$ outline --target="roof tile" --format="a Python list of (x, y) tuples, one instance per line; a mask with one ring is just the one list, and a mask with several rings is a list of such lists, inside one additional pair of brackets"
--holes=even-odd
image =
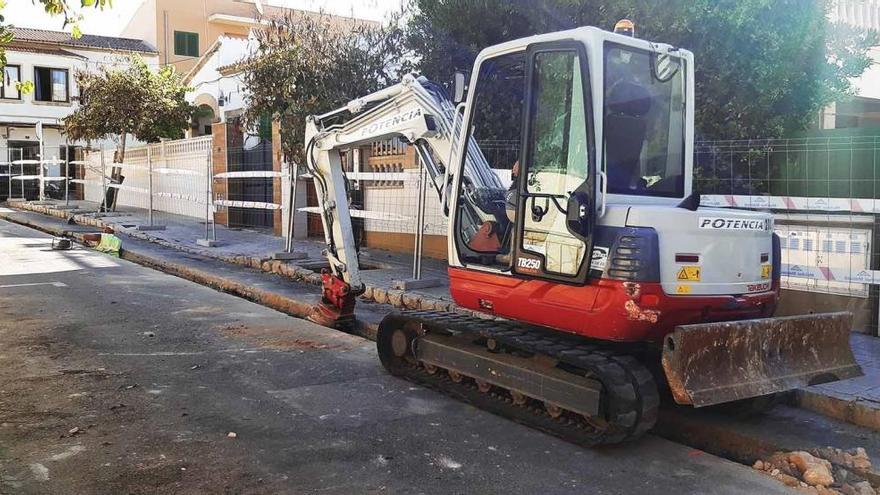
[(156, 49), (145, 41), (138, 39), (83, 34), (79, 39), (75, 38), (68, 32), (37, 29), (32, 28), (14, 27), (12, 31), (14, 35), (13, 43), (29, 42), (61, 45), (69, 47), (90, 48), (109, 50), (150, 53), (157, 53)]

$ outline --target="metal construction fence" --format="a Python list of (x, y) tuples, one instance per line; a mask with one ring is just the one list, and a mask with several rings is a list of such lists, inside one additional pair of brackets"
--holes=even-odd
[(41, 147), (35, 142), (16, 146), (0, 147), (0, 199), (23, 199), (36, 201), (63, 200), (76, 193), (77, 186), (71, 180), (74, 176), (79, 148), (72, 146), (51, 146)]
[[(343, 154), (343, 165), (346, 171), (350, 201), (349, 207), (353, 224), (355, 240), (360, 247), (369, 246), (395, 251), (412, 253), (412, 279), (428, 284), (422, 277), (423, 257), (445, 258), (446, 219), (437, 196), (430, 188), (427, 173), (411, 148), (398, 139), (376, 142), (367, 149), (349, 150)], [(315, 236), (320, 233), (319, 202), (314, 195), (314, 189), (306, 182), (308, 198), (297, 211), (308, 213), (308, 222), (311, 226), (309, 234)], [(303, 194), (302, 188), (297, 190), (297, 194)]]
[[(128, 207), (146, 210), (148, 214), (148, 228), (159, 228), (169, 222), (182, 222), (188, 217), (205, 223), (206, 239), (216, 240), (216, 231), (214, 225), (215, 213), (225, 213), (225, 223), (232, 227), (272, 228), (272, 211), (281, 210), (282, 204), (272, 201), (273, 179), (283, 177), (281, 172), (272, 171), (271, 153), (267, 162), (263, 151), (252, 149), (238, 148), (227, 150), (225, 171), (215, 171), (213, 163), (212, 135), (194, 138), (163, 142), (127, 149), (120, 164), (118, 150), (99, 150), (87, 154), (80, 181), (85, 185), (84, 199), (98, 203), (106, 201), (111, 208)], [(261, 156), (261, 160), (254, 160), (252, 156)], [(107, 189), (116, 190), (108, 196)]]
[(780, 236), (782, 252), (782, 287), (789, 290), (784, 304), (798, 306), (789, 310), (850, 310), (856, 314), (857, 327), (876, 334), (879, 310), (880, 254), (878, 248), (880, 199), (880, 136), (837, 137), (765, 140), (705, 141), (695, 145), (694, 189), (700, 193), (702, 206), (731, 207), (773, 212), (776, 232)]
[(79, 179), (85, 186), (83, 199), (102, 204), (108, 196), (107, 189), (111, 198), (109, 207), (131, 207), (147, 210), (154, 221), (160, 212), (205, 219), (205, 207), (209, 202), (209, 184), (211, 157), (211, 138), (202, 138), (167, 141), (143, 146), (129, 147), (121, 158), (119, 149), (101, 149), (88, 153)]
[[(791, 312), (849, 309), (856, 313), (858, 327), (877, 333), (880, 287), (880, 168), (880, 136), (853, 136), (846, 137), (698, 142), (695, 147), (694, 189), (701, 194), (703, 206), (744, 208), (772, 212), (782, 245), (783, 287), (787, 290), (786, 303), (800, 306)], [(106, 203), (149, 211), (148, 225), (160, 225), (182, 217), (204, 222), (207, 239), (217, 211), (226, 213), (225, 222), (232, 226), (268, 227), (282, 211), (288, 212), (294, 194), (295, 213), (306, 211), (314, 222), (318, 206), (308, 189), (309, 177), (291, 182), (289, 167), (273, 170), (269, 149), (255, 145), (228, 150), (225, 171), (214, 173), (211, 136), (128, 148), (122, 164), (115, 149), (86, 151), (68, 146), (36, 148), (32, 145), (0, 149), (0, 197), (61, 202), (82, 199), (98, 204)], [(444, 258), (447, 219), (413, 152), (403, 143), (391, 141), (345, 154), (352, 213), (359, 242), (413, 253), (413, 276), (418, 279), (423, 255)], [(505, 169), (495, 170), (504, 184), (519, 153), (515, 142), (487, 143), (487, 149)], [(287, 218), (290, 233), (297, 218), (299, 214)], [(277, 185), (284, 191), (279, 200)]]

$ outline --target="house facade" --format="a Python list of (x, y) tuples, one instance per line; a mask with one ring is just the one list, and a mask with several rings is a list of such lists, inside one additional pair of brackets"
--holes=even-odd
[[(141, 40), (89, 35), (74, 39), (69, 33), (26, 28), (13, 28), (14, 38), (7, 50), (7, 64), (3, 71), (3, 83), (0, 89), (0, 148), (10, 149), (25, 149), (23, 159), (35, 157), (40, 140), (36, 128), (37, 123), (41, 123), (43, 144), (48, 159), (52, 150), (58, 150), (68, 144), (61, 130), (62, 120), (76, 108), (79, 92), (74, 80), (75, 72), (81, 70), (96, 70), (105, 66), (125, 63), (126, 56), (137, 52), (148, 64), (157, 65), (157, 55), (154, 48)], [(19, 90), (19, 83), (30, 83), (34, 88), (28, 92)], [(16, 156), (9, 159), (20, 159)]]
[[(76, 71), (94, 71), (106, 66), (125, 64), (127, 55), (137, 53), (150, 65), (157, 66), (157, 53), (151, 45), (137, 39), (87, 35), (74, 39), (70, 33), (27, 28), (13, 28), (14, 41), (6, 48), (7, 64), (2, 70), (3, 79), (0, 85), (0, 181), (0, 198), (14, 196), (32, 198), (35, 194), (35, 181), (11, 179), (10, 175), (25, 176), (37, 174), (37, 165), (19, 163), (23, 161), (74, 159), (79, 143), (69, 143), (62, 131), (63, 119), (72, 113), (78, 104), (79, 90), (74, 81)], [(59, 164), (53, 164), (43, 171), (50, 176), (58, 176), (65, 172)]]
[(245, 38), (221, 36), (209, 48), (185, 77), (184, 81), (191, 89), (187, 95), (187, 100), (198, 108), (198, 113), (190, 132), (192, 136), (211, 134), (211, 124), (220, 122), (224, 123), (240, 115), (245, 109), (245, 92), (240, 63), (247, 59), (252, 50), (253, 41)]
[(263, 16), (271, 17), (283, 13), (285, 9), (264, 4), (262, 16), (253, 0), (206, 0), (197, 2), (174, 0), (142, 0), (141, 4), (129, 23), (121, 32), (121, 36), (142, 39), (156, 47), (159, 61), (162, 65), (173, 65), (180, 72), (185, 73), (191, 70), (202, 56), (207, 52), (220, 37), (247, 38), (250, 29), (261, 24), (259, 18)]

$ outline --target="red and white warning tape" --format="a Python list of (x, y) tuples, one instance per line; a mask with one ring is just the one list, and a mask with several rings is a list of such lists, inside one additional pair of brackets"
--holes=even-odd
[(781, 276), (786, 277), (848, 283), (873, 284), (880, 284), (880, 271), (859, 269), (822, 267), (791, 264), (783, 264), (781, 268)]
[(802, 211), (816, 211), (862, 213), (880, 213), (880, 201), (872, 199), (781, 196), (729, 195), (701, 195), (701, 206), (716, 207), (729, 207)]

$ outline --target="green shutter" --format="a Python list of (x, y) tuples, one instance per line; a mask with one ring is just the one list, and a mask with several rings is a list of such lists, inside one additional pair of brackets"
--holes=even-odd
[(184, 32), (174, 31), (174, 55), (184, 55), (184, 43), (185, 45), (184, 36)]
[(199, 40), (198, 33), (185, 32), (181, 31), (174, 31), (174, 54), (182, 56), (197, 57), (199, 56)]
[(190, 38), (188, 46), (189, 50), (189, 55), (195, 57), (199, 57), (199, 38), (197, 33), (190, 33)]

